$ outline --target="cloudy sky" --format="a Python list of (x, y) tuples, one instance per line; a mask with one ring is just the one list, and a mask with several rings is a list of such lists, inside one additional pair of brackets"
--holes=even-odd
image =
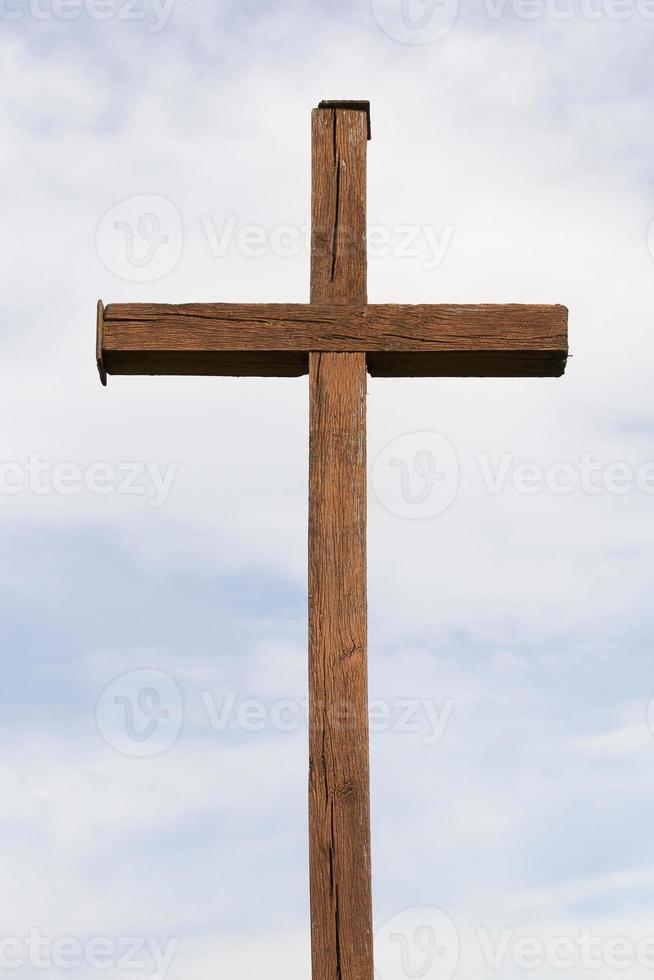
[(304, 301), (308, 298), (309, 112), (323, 98), (371, 99), (373, 140), (369, 145), (370, 299), (374, 302), (543, 302), (569, 306), (572, 357), (564, 380), (371, 380), (369, 384), (370, 658), (374, 889), (379, 980), (582, 976), (643, 978), (654, 969), (652, 568), (654, 471), (652, 395), (654, 270), (653, 95), (654, 5), (646, 0), (421, 0), (233, 0), (0, 0), (2, 229), (0, 489), (3, 681), (0, 750), (0, 958), (15, 976), (302, 980), (309, 976), (306, 805), (306, 598), (307, 380), (113, 379), (101, 389), (94, 366), (95, 301)]

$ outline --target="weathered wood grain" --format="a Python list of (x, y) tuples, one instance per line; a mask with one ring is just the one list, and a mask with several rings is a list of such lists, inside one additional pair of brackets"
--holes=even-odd
[(103, 342), (104, 320), (104, 306), (101, 300), (97, 302), (96, 321), (96, 363), (101, 382), (103, 386), (107, 386), (107, 372), (103, 357)]
[(367, 304), (367, 219), (366, 198), (367, 164), (367, 118), (364, 112), (350, 109), (318, 108), (312, 112), (312, 231), (311, 304), (362, 305)]
[(488, 305), (367, 305), (366, 206), (366, 143), (370, 136), (370, 108), (367, 102), (324, 102), (312, 115), (312, 239), (311, 304), (180, 304), (98, 304), (96, 358), (102, 382), (111, 374), (295, 376), (310, 373), (309, 558), (309, 818), (312, 963), (313, 980), (373, 980), (367, 666), (366, 533), (366, 370), (376, 376), (561, 376), (568, 356), (567, 310), (560, 306)]
[(319, 103), (318, 109), (343, 109), (363, 111), (366, 115), (367, 133), (368, 140), (372, 139), (371, 122), (371, 112), (369, 100), (324, 100)]
[(366, 555), (366, 369), (362, 354), (311, 354), (309, 594), (310, 775), (309, 779), (311, 896), (313, 980), (373, 980), (368, 739)]
[[(307, 372), (309, 352), (366, 352), (369, 373), (381, 376), (453, 376), (457, 375), (534, 376), (557, 376), (564, 372), (568, 352), (567, 311), (564, 306), (516, 305), (339, 305), (323, 304), (186, 304), (177, 306), (158, 304), (111, 304), (105, 310), (100, 344), (103, 365), (109, 374), (222, 374), (299, 375)], [(327, 288), (333, 268), (338, 267), (337, 288), (342, 292), (341, 270), (347, 282), (353, 277), (347, 257), (328, 257), (316, 246), (314, 261), (318, 267), (316, 293)]]
[[(368, 736), (366, 520), (366, 361), (364, 353), (310, 353), (309, 575), (309, 811), (312, 980), (373, 980), (373, 963)], [(363, 112), (327, 107), (313, 111), (313, 200), (312, 299), (323, 304), (363, 304), (366, 300), (365, 244), (358, 237), (366, 222), (365, 154), (367, 131)], [(339, 232), (344, 226), (358, 230), (343, 252)]]

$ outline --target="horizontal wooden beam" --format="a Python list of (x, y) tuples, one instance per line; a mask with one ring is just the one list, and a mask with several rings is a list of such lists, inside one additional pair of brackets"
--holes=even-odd
[(524, 377), (558, 377), (564, 373), (568, 352), (566, 307), (560, 306), (526, 305), (395, 305), (331, 306), (300, 304), (111, 304), (104, 309), (100, 303), (98, 319), (98, 366), (102, 375), (300, 376), (307, 373), (310, 352), (366, 352), (368, 372), (377, 377), (435, 376)]

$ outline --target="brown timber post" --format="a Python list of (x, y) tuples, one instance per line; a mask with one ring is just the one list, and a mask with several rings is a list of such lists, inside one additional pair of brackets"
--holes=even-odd
[[(310, 751), (309, 806), (312, 980), (373, 980), (367, 656), (366, 479), (366, 356), (362, 353), (311, 353), (309, 357), (310, 393), (309, 552), (309, 701)], [(366, 158), (369, 118), (364, 110), (324, 104), (312, 113), (312, 239), (311, 304), (363, 305), (367, 303), (366, 207)]]

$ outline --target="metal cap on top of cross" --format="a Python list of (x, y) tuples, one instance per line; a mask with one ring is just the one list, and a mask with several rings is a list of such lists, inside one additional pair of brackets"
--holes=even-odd
[(367, 303), (366, 195), (366, 152), (371, 133), (368, 101), (324, 101), (312, 113), (312, 221), (311, 300), (309, 304), (125, 304), (97, 305), (97, 365), (104, 385), (108, 375), (309, 376), (310, 402), (309, 542), (309, 840), (313, 980), (373, 980), (368, 727), (366, 553), (366, 374), (384, 377), (559, 377), (564, 373), (568, 354), (567, 311), (562, 305), (372, 305)]

